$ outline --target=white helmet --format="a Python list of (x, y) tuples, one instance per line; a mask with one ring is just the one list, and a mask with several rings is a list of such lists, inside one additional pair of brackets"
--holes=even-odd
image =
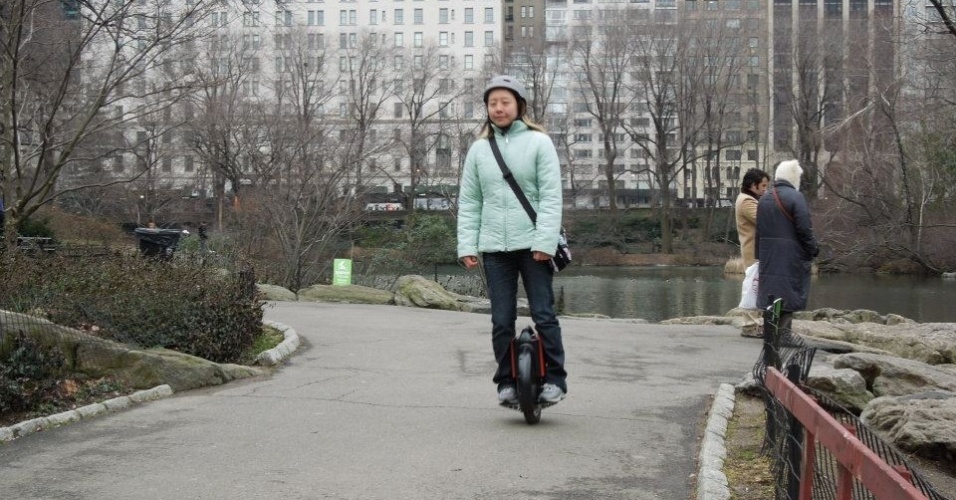
[(483, 97), (484, 102), (487, 104), (489, 94), (493, 90), (499, 88), (507, 89), (515, 93), (522, 100), (526, 102), (528, 101), (527, 93), (524, 86), (514, 77), (505, 75), (500, 75), (492, 78), (487, 86), (486, 86)]

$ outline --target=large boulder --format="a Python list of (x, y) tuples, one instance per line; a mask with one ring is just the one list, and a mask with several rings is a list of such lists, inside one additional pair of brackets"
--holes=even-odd
[(407, 275), (399, 278), (395, 284), (394, 303), (400, 306), (425, 308), (458, 311), (462, 309), (458, 296), (446, 290), (438, 283), (418, 275)]
[(792, 323), (794, 331), (803, 336), (819, 338), (859, 346), (861, 350), (880, 351), (900, 357), (919, 361), (930, 364), (956, 363), (956, 323), (930, 323), (920, 324), (907, 321), (890, 325), (870, 322), (852, 323), (840, 320), (836, 322), (796, 320)]
[(296, 301), (297, 297), (295, 293), (283, 287), (277, 285), (263, 284), (257, 284), (257, 289), (264, 300), (271, 301)]
[(902, 396), (890, 396), (874, 399), (861, 414), (862, 422), (888, 439), (901, 449), (948, 463), (956, 461), (956, 411), (956, 393), (947, 391), (929, 391)]
[(939, 368), (917, 361), (890, 356), (866, 353), (849, 353), (832, 357), (833, 368), (843, 368), (855, 370), (866, 380), (867, 386), (875, 396), (898, 396), (936, 390), (956, 392), (956, 375), (951, 370)]
[(388, 305), (393, 304), (393, 294), (388, 291), (357, 285), (336, 286), (332, 285), (314, 285), (309, 287), (298, 290), (297, 294), (300, 301), (327, 302), (333, 302), (357, 304), (367, 304)]
[(864, 409), (869, 402), (874, 399), (874, 395), (867, 389), (866, 380), (857, 372), (851, 369), (837, 369), (825, 364), (814, 363), (804, 384), (823, 393), (839, 404), (856, 413)]
[(44, 344), (57, 346), (64, 355), (66, 364), (74, 371), (96, 377), (111, 375), (138, 389), (147, 389), (164, 384), (170, 385), (174, 391), (179, 391), (220, 384), (240, 378), (265, 374), (265, 370), (259, 368), (227, 364), (220, 364), (193, 356), (165, 349), (133, 349), (126, 345), (96, 337), (79, 330), (61, 326), (44, 319), (23, 314), (0, 311), (0, 329), (25, 333)]

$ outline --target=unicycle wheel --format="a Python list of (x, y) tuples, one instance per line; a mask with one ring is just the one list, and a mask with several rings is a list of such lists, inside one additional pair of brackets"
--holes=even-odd
[(517, 361), (517, 388), (519, 404), (519, 408), (528, 424), (535, 424), (540, 421), (541, 413), (541, 406), (537, 404), (537, 386), (535, 378), (532, 351), (528, 348), (519, 353)]

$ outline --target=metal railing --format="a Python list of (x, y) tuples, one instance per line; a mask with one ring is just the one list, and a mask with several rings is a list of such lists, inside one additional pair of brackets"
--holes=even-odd
[(908, 463), (901, 452), (881, 439), (849, 411), (824, 394), (804, 386), (816, 351), (790, 330), (780, 328), (781, 301), (771, 298), (771, 304), (764, 313), (764, 342), (761, 355), (754, 367), (754, 376), (764, 397), (766, 409), (766, 431), (763, 452), (770, 456), (775, 484), (775, 500), (926, 500), (951, 500), (937, 491), (914, 467)]

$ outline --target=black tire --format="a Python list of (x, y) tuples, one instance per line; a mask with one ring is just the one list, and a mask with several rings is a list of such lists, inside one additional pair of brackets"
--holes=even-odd
[(517, 389), (520, 409), (524, 415), (525, 419), (528, 424), (535, 424), (540, 421), (541, 411), (541, 407), (537, 403), (537, 389), (534, 376), (533, 363), (533, 353), (531, 349), (524, 349), (518, 354), (517, 367)]

